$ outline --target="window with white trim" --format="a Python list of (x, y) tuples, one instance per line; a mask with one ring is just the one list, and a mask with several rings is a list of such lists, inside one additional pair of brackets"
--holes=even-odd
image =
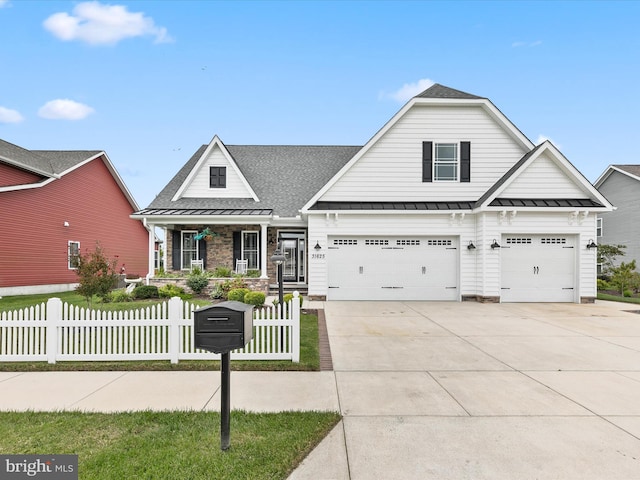
[(459, 163), (458, 150), (458, 143), (436, 143), (434, 146), (433, 173), (433, 177), (434, 181), (458, 181), (458, 167)]
[(76, 241), (68, 241), (68, 269), (77, 269), (79, 265), (80, 249), (80, 242)]
[(247, 269), (258, 269), (258, 231), (242, 231), (242, 247), (241, 245), (242, 252), (242, 259), (247, 261)]
[(598, 238), (603, 236), (603, 218), (599, 217), (597, 219), (596, 233), (596, 237), (598, 237)]
[(191, 260), (199, 260), (198, 242), (195, 238), (198, 232), (196, 231), (181, 231), (181, 257), (182, 261), (181, 270), (189, 270), (191, 267)]

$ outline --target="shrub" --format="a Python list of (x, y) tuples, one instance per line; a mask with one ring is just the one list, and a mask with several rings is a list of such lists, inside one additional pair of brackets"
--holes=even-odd
[(201, 273), (194, 272), (188, 276), (187, 281), (186, 279), (186, 284), (194, 293), (199, 294), (203, 291), (208, 284), (209, 280), (207, 276)]
[(229, 292), (233, 289), (242, 288), (247, 288), (247, 284), (242, 277), (237, 277), (232, 279), (225, 281), (219, 284), (222, 291), (222, 296), (219, 298), (228, 299)]
[[(286, 294), (283, 296), (283, 300), (286, 305), (294, 298), (293, 294), (289, 293), (290, 294)], [(299, 297), (300, 307), (302, 307), (303, 303), (303, 297), (301, 294)]]
[(130, 294), (126, 292), (126, 289), (117, 289), (119, 290), (114, 290), (110, 292), (108, 296), (110, 301), (114, 303), (123, 303), (132, 301), (132, 298)]
[(264, 292), (250, 291), (244, 295), (244, 303), (256, 306), (257, 307), (263, 306), (266, 298)]
[(159, 298), (158, 287), (153, 285), (138, 285), (133, 291), (131, 296), (135, 299), (140, 299)]
[(235, 301), (244, 302), (245, 295), (250, 291), (246, 288), (237, 288), (229, 291), (227, 296), (228, 300)]
[(232, 276), (232, 270), (229, 268), (223, 266), (220, 266), (216, 267), (213, 273), (214, 277), (219, 278), (228, 278)]
[(600, 290), (612, 290), (613, 288), (613, 286), (609, 284), (606, 280), (602, 279), (597, 279), (597, 289)]
[(174, 284), (168, 284), (158, 289), (159, 296), (162, 298), (167, 298), (178, 297), (184, 300), (191, 298), (191, 295), (185, 292), (184, 288), (178, 286)]
[(217, 283), (216, 283), (211, 290), (210, 297), (210, 298), (214, 299), (218, 299), (222, 298), (224, 293), (221, 284)]
[(633, 294), (634, 293), (630, 290), (624, 290), (623, 295), (625, 297), (631, 297)]
[(261, 274), (261, 271), (256, 269), (250, 269), (252, 270), (248, 270), (245, 276), (249, 278), (259, 278)]

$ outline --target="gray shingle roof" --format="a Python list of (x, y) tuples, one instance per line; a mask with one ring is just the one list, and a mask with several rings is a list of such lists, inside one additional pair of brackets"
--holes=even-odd
[(441, 85), (436, 83), (421, 93), (415, 96), (421, 98), (434, 98), (457, 99), (482, 99), (485, 97), (481, 97), (457, 90)]
[(229, 152), (260, 201), (256, 202), (251, 198), (182, 198), (175, 201), (170, 201), (185, 180), (207, 147), (202, 145), (144, 211), (156, 209), (272, 209), (274, 215), (284, 217), (295, 217), (312, 196), (316, 193), (363, 147), (359, 146), (297, 146), (255, 145), (251, 146), (225, 145)]
[(634, 164), (626, 164), (622, 165), (618, 164), (620, 165), (611, 165), (630, 174), (635, 176), (640, 177), (640, 165)]
[(38, 150), (28, 150), (0, 139), (0, 161), (4, 161), (22, 169), (50, 177), (59, 174), (97, 154), (102, 153), (101, 151), (60, 151)]

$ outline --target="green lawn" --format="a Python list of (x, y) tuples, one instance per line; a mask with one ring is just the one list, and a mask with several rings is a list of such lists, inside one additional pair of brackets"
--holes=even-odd
[(19, 413), (0, 413), (0, 454), (77, 454), (79, 459), (79, 478), (85, 480), (134, 479), (214, 479), (218, 480), (255, 479), (275, 480), (286, 479), (289, 474), (340, 419), (339, 414), (328, 412), (289, 412), (274, 414), (257, 414), (234, 410), (231, 414), (230, 440), (231, 448), (225, 451), (220, 451), (220, 415), (216, 412), (146, 412), (113, 414), (68, 412), (48, 413), (35, 412)]

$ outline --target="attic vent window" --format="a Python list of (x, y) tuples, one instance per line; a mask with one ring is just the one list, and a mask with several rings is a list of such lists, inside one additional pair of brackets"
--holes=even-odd
[(210, 166), (210, 188), (226, 188), (226, 167), (222, 167)]

